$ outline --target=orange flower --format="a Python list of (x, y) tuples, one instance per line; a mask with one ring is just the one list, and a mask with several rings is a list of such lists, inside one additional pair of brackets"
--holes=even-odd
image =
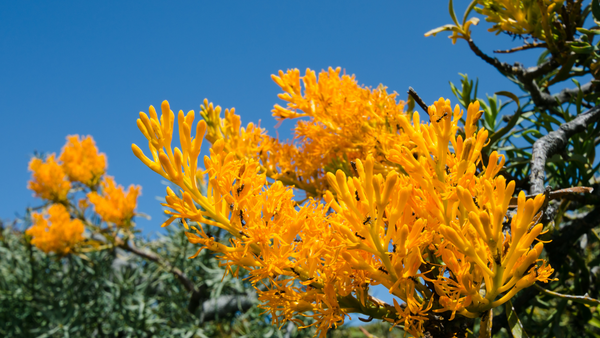
[(87, 196), (91, 204), (93, 204), (96, 213), (106, 222), (113, 223), (119, 227), (127, 227), (131, 225), (131, 220), (135, 214), (135, 210), (137, 203), (137, 199), (141, 190), (140, 186), (130, 185), (127, 194), (121, 185), (117, 185), (111, 176), (105, 176), (101, 184), (101, 193), (95, 192), (90, 192)]
[(59, 160), (63, 162), (62, 166), (69, 179), (74, 182), (80, 182), (89, 186), (95, 186), (99, 181), (106, 170), (106, 157), (104, 153), (99, 153), (92, 136), (88, 136), (80, 140), (79, 135), (67, 136), (67, 142), (63, 148)]
[(53, 204), (48, 209), (46, 214), (36, 213), (32, 213), (33, 225), (25, 232), (29, 235), (33, 237), (32, 244), (46, 253), (53, 252), (62, 256), (72, 252), (83, 239), (84, 226), (82, 222), (77, 219), (71, 220), (70, 216), (65, 207), (60, 204)]
[(59, 163), (55, 161), (55, 154), (51, 154), (45, 161), (39, 158), (33, 158), (29, 164), (29, 170), (32, 171), (32, 178), (28, 184), (28, 188), (34, 191), (36, 197), (55, 202), (59, 202), (66, 201), (68, 193), (71, 187), (71, 183), (67, 180), (63, 168)]
[(221, 118), (221, 107), (215, 107), (206, 100), (201, 107), (201, 115), (207, 123), (207, 140), (213, 143), (222, 138), (226, 151), (235, 153), (237, 158), (251, 158), (260, 162), (262, 171), (269, 177), (303, 190), (313, 197), (320, 197), (327, 188), (326, 172), (334, 172), (339, 168), (351, 175), (351, 161), (358, 158), (365, 159), (369, 154), (378, 159), (375, 170), (379, 172), (388, 172), (393, 164), (386, 160), (386, 155), (393, 144), (401, 143), (408, 145), (410, 141), (407, 136), (400, 133), (399, 117), (405, 115), (403, 101), (397, 101), (397, 94), (387, 92), (383, 85), (373, 89), (358, 84), (354, 76), (342, 74), (340, 68), (329, 68), (318, 75), (308, 68), (302, 77), (298, 69), (289, 70), (285, 73), (280, 71), (278, 76), (272, 75), (273, 80), (285, 91), (278, 96), (287, 103), (287, 108), (275, 104), (272, 115), (279, 121), (301, 117), (294, 130), (294, 143), (284, 143), (267, 135), (265, 131), (251, 123), (245, 128), (241, 128), (241, 120), (234, 109), (225, 110), (225, 117)]
[[(516, 215), (512, 218), (511, 235), (502, 232), (504, 220), (515, 185), (497, 174), (505, 161), (502, 156), (492, 152), (487, 168), (479, 163), (489, 133), (476, 127), (481, 114), (478, 102), (468, 106), (463, 135), (457, 134), (463, 111), (441, 98), (427, 110), (432, 121), (424, 125), (415, 111), (411, 117), (383, 90), (371, 90), (359, 87), (352, 78), (331, 69), (318, 78), (309, 71), (303, 79), (305, 94), (301, 92), (299, 71), (292, 71), (273, 78), (287, 92), (279, 97), (289, 102), (288, 108), (276, 107), (277, 118), (311, 117), (311, 121), (299, 123), (299, 144), (285, 148), (252, 125), (242, 129), (240, 119), (229, 110), (223, 120), (219, 116), (220, 108), (205, 103), (201, 114), (204, 119), (194, 125), (194, 112), (178, 113), (180, 148), (171, 146), (175, 117), (166, 100), (162, 105), (162, 117), (151, 106), (150, 117), (141, 112), (138, 126), (149, 142), (152, 159), (146, 157), (139, 147), (132, 145), (135, 155), (153, 170), (179, 187), (179, 194), (167, 187), (166, 206), (170, 217), (164, 227), (179, 218), (186, 228), (189, 242), (200, 245), (198, 253), (205, 248), (218, 253), (219, 260), (236, 276), (240, 267), (249, 271), (249, 281), (267, 287), (258, 291), (263, 307), (272, 314), (275, 323), (300, 315), (313, 317), (320, 336), (343, 322), (348, 313), (374, 311), (398, 324), (415, 336), (421, 335), (435, 296), (439, 296), (441, 307), (434, 310), (472, 318), (507, 301), (518, 291), (536, 281), (547, 281), (553, 270), (548, 266), (534, 267), (543, 247), (541, 242), (530, 248), (540, 234), (542, 226), (536, 225), (534, 216), (543, 203), (543, 195), (529, 200), (520, 194)], [(407, 305), (385, 306), (368, 295), (369, 285), (382, 285)], [(226, 243), (218, 243), (206, 233), (204, 226), (214, 226), (228, 231), (233, 237)], [(293, 190), (287, 184), (312, 194), (326, 187), (321, 200), (308, 198), (300, 203), (294, 201)], [(199, 170), (197, 160), (205, 132), (213, 145), (204, 161), (205, 171)], [(283, 154), (296, 156), (286, 161), (288, 169), (270, 162)], [(206, 176), (207, 190), (199, 190), (198, 172)], [(333, 156), (332, 146), (348, 156), (340, 159)]]

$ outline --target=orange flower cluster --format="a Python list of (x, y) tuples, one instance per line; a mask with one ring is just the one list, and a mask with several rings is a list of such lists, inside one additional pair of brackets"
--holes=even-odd
[(46, 253), (53, 252), (61, 256), (68, 254), (83, 240), (84, 224), (78, 219), (71, 220), (70, 216), (65, 206), (60, 204), (53, 204), (47, 211), (47, 213), (32, 213), (33, 225), (25, 232), (29, 235), (33, 237), (31, 243)]
[(134, 213), (137, 203), (137, 198), (140, 193), (141, 187), (130, 185), (127, 194), (121, 185), (117, 185), (111, 176), (105, 176), (101, 184), (102, 190), (102, 194), (95, 191), (90, 192), (87, 196), (90, 203), (94, 205), (95, 212), (106, 222), (114, 224), (119, 227), (127, 227), (131, 225), (131, 221), (135, 213)]
[[(45, 218), (44, 214), (33, 213), (33, 226), (26, 231), (33, 237), (32, 243), (41, 250), (47, 253), (52, 252), (62, 255), (74, 252), (81, 247), (80, 243), (83, 239), (84, 224), (97, 230), (98, 226), (91, 224), (85, 217), (86, 210), (90, 203), (94, 205), (96, 213), (101, 217), (102, 221), (115, 224), (118, 228), (127, 228), (131, 227), (138, 196), (141, 188), (137, 186), (130, 186), (127, 194), (121, 185), (117, 186), (112, 177), (105, 176), (106, 166), (106, 156), (98, 151), (91, 136), (80, 139), (78, 135), (69, 136), (58, 161), (54, 158), (56, 154), (52, 154), (45, 159), (33, 158), (29, 165), (29, 169), (32, 173), (32, 178), (28, 186), (40, 198), (51, 204), (47, 211), (49, 218)], [(82, 190), (88, 192), (85, 198), (75, 203), (77, 193)], [(101, 193), (97, 190), (101, 181)], [(77, 219), (72, 220), (70, 215), (74, 215)], [(71, 191), (72, 185), (78, 188)]]
[(78, 135), (67, 136), (68, 143), (63, 148), (59, 160), (63, 162), (63, 169), (71, 181), (80, 182), (89, 186), (95, 186), (99, 181), (106, 170), (106, 156), (102, 153), (98, 153), (95, 143), (91, 136), (87, 136), (81, 140)]
[[(299, 123), (296, 132), (310, 137), (299, 137), (300, 145), (294, 147), (294, 174), (278, 173), (264, 157), (264, 144), (277, 144), (251, 125), (244, 129), (232, 110), (220, 121), (217, 110), (206, 103), (201, 114), (205, 119), (194, 125), (194, 112), (177, 114), (181, 149), (171, 145), (175, 116), (165, 100), (161, 118), (151, 106), (149, 116), (141, 112), (138, 126), (149, 142), (152, 160), (137, 145), (132, 145), (134, 154), (150, 168), (179, 187), (179, 194), (167, 187), (166, 204), (170, 217), (163, 226), (179, 218), (186, 228), (189, 241), (201, 245), (199, 251), (206, 248), (219, 254), (219, 259), (236, 275), (240, 267), (249, 271), (249, 279), (255, 285), (262, 284), (267, 289), (258, 291), (263, 308), (270, 313), (277, 324), (290, 320), (302, 324), (297, 315), (313, 317), (321, 338), (331, 326), (341, 325), (349, 313), (362, 313), (394, 323), (416, 337), (423, 334), (429, 311), (450, 313), (473, 318), (508, 301), (515, 293), (537, 281), (547, 282), (553, 270), (540, 258), (543, 245), (540, 241), (532, 247), (543, 229), (536, 216), (544, 200), (543, 195), (529, 200), (520, 192), (516, 216), (508, 220), (507, 212), (515, 185), (497, 174), (505, 162), (502, 156), (492, 153), (486, 167), (481, 161), (481, 152), (489, 137), (485, 129), (478, 130), (477, 121), (481, 115), (478, 102), (469, 106), (464, 127), (458, 126), (463, 113), (457, 105), (453, 110), (449, 100), (441, 99), (429, 107), (430, 124), (422, 124), (418, 112), (411, 119), (389, 95), (356, 86), (353, 78), (330, 69), (316, 81), (312, 71), (304, 78), (305, 94), (301, 95), (298, 70), (273, 78), (287, 92), (280, 97), (289, 102), (288, 109), (275, 107), (278, 118), (309, 116), (310, 120)], [(300, 177), (311, 170), (318, 171), (307, 184), (330, 189), (322, 192), (322, 199), (308, 199), (306, 203), (296, 203), (288, 180), (276, 177)], [(384, 285), (399, 301), (390, 306), (368, 295), (369, 285)], [(214, 226), (227, 230), (233, 237), (228, 243), (219, 243), (205, 231), (205, 226)], [(204, 161), (205, 171), (197, 168), (204, 133), (213, 144)], [(207, 188), (204, 194), (198, 187), (198, 176), (206, 175)], [(347, 155), (347, 159), (336, 158), (326, 144)], [(341, 168), (334, 172), (325, 168), (335, 161)], [(510, 223), (510, 231), (503, 230), (505, 222)]]
[(71, 188), (72, 183), (79, 182), (91, 187), (96, 185), (106, 169), (106, 157), (103, 153), (99, 153), (91, 136), (87, 136), (81, 142), (78, 135), (67, 136), (67, 141), (57, 161), (54, 153), (49, 155), (45, 160), (38, 158), (33, 158), (29, 164), (29, 170), (32, 171), (32, 178), (27, 187), (35, 192), (35, 196), (47, 200), (54, 202), (66, 202), (68, 193)]
[(36, 197), (55, 202), (65, 201), (71, 187), (71, 183), (67, 179), (63, 166), (55, 160), (55, 154), (51, 154), (45, 161), (39, 158), (33, 158), (29, 164), (29, 170), (32, 171), (32, 179), (28, 184), (28, 188), (34, 192)]
[(340, 169), (349, 174), (351, 170), (349, 163), (358, 158), (364, 159), (370, 154), (377, 159), (376, 172), (387, 172), (393, 164), (385, 160), (385, 155), (394, 143), (407, 143), (406, 135), (397, 133), (399, 126), (398, 117), (403, 115), (404, 101), (396, 102), (397, 93), (387, 94), (386, 87), (380, 86), (375, 89), (366, 88), (357, 84), (354, 76), (342, 75), (340, 68), (334, 69), (330, 68), (317, 76), (314, 71), (307, 69), (304, 77), (300, 75), (300, 71), (296, 69), (271, 76), (284, 92), (278, 96), (287, 102), (287, 108), (275, 104), (272, 115), (278, 120), (301, 118), (294, 130), (294, 138), (298, 143), (282, 143), (278, 140), (267, 136), (265, 131), (251, 123), (245, 128), (241, 128), (241, 121), (234, 109), (225, 110), (225, 118), (220, 118), (221, 108), (205, 100), (200, 113), (206, 122), (208, 127), (206, 139), (213, 143), (220, 139), (224, 140), (225, 149), (236, 154), (236, 158), (253, 158), (261, 163), (261, 170), (271, 178), (306, 191), (311, 197), (320, 197), (328, 187), (325, 174)]

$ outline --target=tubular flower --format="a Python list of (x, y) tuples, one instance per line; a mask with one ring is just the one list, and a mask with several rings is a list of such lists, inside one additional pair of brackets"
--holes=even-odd
[[(519, 194), (517, 214), (512, 218), (510, 234), (501, 230), (515, 185), (497, 174), (504, 162), (504, 157), (493, 152), (486, 167), (481, 162), (481, 152), (487, 141), (487, 131), (476, 127), (481, 113), (477, 102), (468, 106), (463, 135), (458, 135), (462, 112), (458, 106), (452, 108), (449, 100), (440, 99), (429, 107), (430, 124), (421, 123), (418, 112), (411, 117), (401, 112), (390, 96), (353, 86), (354, 79), (331, 69), (317, 81), (313, 73), (303, 79), (307, 91), (301, 95), (298, 71), (283, 72), (275, 80), (287, 93), (280, 96), (291, 104), (286, 108), (276, 108), (278, 119), (311, 116), (314, 128), (296, 128), (311, 138), (301, 138), (295, 154), (313, 161), (290, 168), (297, 177), (307, 168), (321, 171), (315, 178), (326, 188), (322, 200), (309, 199), (298, 205), (285, 179), (268, 181), (268, 164), (259, 154), (266, 142), (262, 131), (240, 128), (239, 120), (229, 112), (224, 120), (217, 120), (217, 110), (209, 105), (202, 114), (205, 119), (193, 125), (193, 112), (178, 114), (181, 149), (170, 146), (175, 116), (165, 100), (160, 119), (151, 106), (150, 117), (141, 112), (138, 126), (149, 142), (152, 160), (136, 145), (132, 146), (135, 155), (150, 168), (179, 187), (178, 192), (167, 189), (166, 204), (170, 217), (164, 225), (179, 219), (188, 230), (188, 241), (200, 245), (197, 255), (203, 249), (214, 251), (230, 273), (237, 275), (240, 268), (246, 269), (253, 284), (261, 283), (266, 289), (258, 291), (263, 308), (271, 314), (276, 325), (291, 319), (300, 325), (297, 315), (314, 317), (319, 336), (324, 337), (328, 328), (342, 324), (349, 313), (359, 312), (390, 321), (416, 336), (422, 335), (427, 324), (429, 311), (446, 312), (472, 318), (507, 301), (518, 291), (536, 281), (548, 281), (552, 269), (539, 258), (544, 244), (535, 242), (542, 229), (535, 216), (543, 203), (543, 195), (527, 200), (524, 194)], [(339, 146), (352, 159), (347, 168), (324, 170), (335, 158), (322, 144), (339, 138), (346, 142)], [(403, 304), (385, 305), (368, 295), (369, 285), (383, 285)], [(234, 237), (227, 243), (219, 243), (204, 230), (206, 226), (223, 228)], [(209, 156), (204, 157), (204, 171), (199, 170), (197, 161), (204, 133), (213, 144)], [(201, 193), (197, 183), (199, 173), (206, 176), (207, 190)], [(387, 105), (368, 104), (377, 94)], [(362, 127), (363, 139), (350, 129)]]
[(137, 203), (137, 199), (141, 190), (140, 186), (130, 185), (127, 194), (121, 185), (117, 185), (111, 176), (104, 176), (101, 186), (101, 193), (95, 192), (90, 192), (87, 196), (90, 202), (94, 207), (96, 213), (106, 222), (112, 223), (119, 227), (127, 227), (131, 225), (131, 220), (135, 214), (135, 210)]
[(48, 209), (46, 214), (36, 213), (32, 214), (33, 225), (25, 232), (32, 237), (32, 244), (46, 253), (53, 252), (61, 256), (63, 256), (74, 251), (77, 246), (83, 240), (84, 224), (78, 219), (71, 220), (70, 216), (65, 207), (60, 204), (53, 204)]
[(71, 183), (68, 181), (62, 166), (55, 160), (55, 154), (50, 154), (45, 161), (39, 158), (33, 158), (29, 164), (29, 170), (32, 171), (32, 178), (28, 184), (28, 188), (34, 192), (36, 197), (51, 201), (58, 202), (66, 201), (68, 193), (71, 187)]
[(267, 136), (265, 131), (251, 123), (245, 128), (241, 128), (241, 120), (234, 110), (225, 110), (225, 116), (220, 118), (221, 108), (205, 101), (201, 109), (201, 115), (207, 123), (207, 139), (212, 143), (219, 139), (225, 140), (225, 149), (236, 154), (237, 158), (251, 158), (260, 162), (262, 171), (269, 177), (280, 181), (286, 185), (292, 185), (309, 193), (310, 196), (319, 197), (327, 188), (326, 171), (334, 172), (339, 168), (351, 175), (350, 162), (357, 158), (365, 158), (370, 154), (377, 159), (376, 171), (381, 172), (388, 172), (393, 165), (384, 159), (393, 143), (409, 143), (407, 136), (399, 133), (398, 116), (404, 115), (404, 102), (396, 100), (397, 93), (388, 94), (385, 87), (381, 86), (371, 89), (358, 85), (354, 76), (342, 74), (340, 68), (331, 68), (318, 74), (308, 68), (304, 77), (297, 68), (271, 76), (284, 92), (278, 96), (287, 103), (287, 108), (276, 104), (272, 112), (275, 118), (280, 121), (302, 117), (294, 129), (296, 143), (281, 143), (276, 139)]
[(63, 148), (59, 159), (62, 163), (64, 171), (72, 182), (80, 182), (89, 186), (94, 186), (99, 182), (101, 177), (106, 170), (106, 158), (105, 154), (99, 152), (92, 137), (88, 136), (80, 139), (79, 135), (67, 136), (67, 142)]

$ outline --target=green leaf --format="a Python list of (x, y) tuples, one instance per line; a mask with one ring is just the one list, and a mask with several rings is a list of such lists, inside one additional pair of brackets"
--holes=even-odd
[(520, 102), (518, 97), (514, 94), (510, 92), (506, 91), (500, 91), (495, 93), (497, 95), (505, 96), (508, 97), (514, 101), (520, 109)]
[(458, 31), (457, 27), (456, 26), (451, 24), (448, 24), (431, 30), (425, 33), (425, 36), (436, 36), (436, 34), (437, 34), (444, 31)]
[(508, 134), (517, 123), (520, 117), (522, 112), (521, 109), (518, 109), (508, 122), (507, 125), (490, 136), (490, 142), (489, 146), (490, 146), (507, 134)]
[(522, 324), (517, 315), (515, 311), (511, 301), (509, 300), (505, 305), (505, 311), (511, 332), (514, 338), (527, 338), (528, 336), (525, 331)]
[(463, 23), (462, 21), (463, 27), (466, 22), (467, 22), (467, 18), (470, 13), (474, 8), (477, 4), (477, 0), (473, 0), (469, 5), (466, 10), (463, 17)]
[(592, 0), (592, 13), (596, 21), (600, 21), (600, 0)]
[(594, 29), (587, 29), (579, 27), (575, 29), (581, 33), (586, 34), (590, 34), (595, 35), (600, 34), (600, 30)]
[(578, 58), (577, 54), (572, 54), (566, 61), (555, 76), (550, 82), (550, 84), (554, 84), (561, 81), (568, 79), (573, 66), (577, 60)]
[(459, 23), (457, 19), (456, 15), (454, 11), (453, 4), (453, 0), (450, 0), (449, 3), (449, 11), (450, 15), (456, 26), (459, 26)]
[(584, 42), (574, 42), (568, 45), (573, 52), (580, 54), (589, 54), (593, 52), (595, 48), (588, 43)]

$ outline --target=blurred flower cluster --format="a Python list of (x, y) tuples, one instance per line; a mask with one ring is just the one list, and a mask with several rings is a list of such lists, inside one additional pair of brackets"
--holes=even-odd
[(475, 7), (475, 11), (485, 16), (487, 21), (494, 24), (490, 31), (498, 34), (502, 32), (511, 33), (517, 35), (529, 35), (536, 39), (544, 41), (548, 40), (548, 33), (552, 34), (550, 28), (554, 26), (560, 13), (560, 8), (565, 0), (545, 0), (541, 1), (533, 0), (480, 0), (476, 3), (480, 6)]
[[(50, 154), (46, 158), (34, 157), (29, 164), (29, 170), (33, 173), (28, 185), (36, 197), (43, 199), (45, 204), (41, 207), (42, 211), (31, 213), (32, 226), (25, 232), (32, 237), (31, 243), (46, 253), (53, 252), (61, 256), (82, 250), (84, 246), (99, 245), (93, 240), (85, 239), (84, 234), (86, 228), (90, 233), (99, 232), (113, 232), (115, 227), (126, 232), (133, 225), (132, 220), (135, 214), (136, 203), (141, 187), (131, 185), (126, 193), (122, 186), (116, 184), (111, 176), (106, 175), (107, 162), (105, 154), (99, 152), (91, 136), (81, 138), (77, 135), (67, 137), (67, 141), (57, 161), (55, 154)], [(87, 210), (91, 204), (105, 227), (91, 222)]]
[(447, 24), (431, 30), (424, 36), (433, 36), (444, 31), (450, 31), (453, 44), (460, 38), (471, 42), (471, 25), (479, 24), (479, 17), (469, 17), (473, 10), (484, 16), (485, 20), (493, 24), (488, 30), (497, 34), (504, 33), (514, 37), (524, 38), (525, 45), (507, 52), (512, 52), (532, 48), (547, 48), (554, 55), (566, 58), (570, 55), (564, 51), (572, 46), (573, 51), (579, 52), (576, 48), (580, 48), (587, 42), (587, 38), (580, 41), (576, 35), (580, 33), (590, 33), (586, 30), (582, 31), (577, 27), (582, 25), (589, 10), (589, 6), (583, 10), (583, 0), (572, 1), (556, 0), (473, 0), (467, 8), (461, 21), (454, 11), (452, 0), (449, 4), (449, 12), (454, 24)]
[[(432, 312), (474, 318), (506, 302), (520, 290), (538, 281), (547, 282), (553, 270), (540, 256), (544, 245), (538, 238), (542, 230), (539, 211), (544, 202), (543, 194), (528, 200), (522, 191), (518, 196), (518, 207), (510, 217), (508, 211), (516, 186), (497, 173), (503, 168), (504, 157), (493, 152), (485, 164), (481, 157), (482, 149), (488, 141), (488, 132), (476, 126), (482, 113), (477, 102), (469, 105), (466, 114), (448, 100), (440, 99), (428, 107), (429, 123), (423, 123), (418, 113), (405, 109), (405, 104), (381, 86), (375, 89), (359, 86), (354, 78), (331, 68), (317, 75), (309, 69), (302, 78), (297, 69), (272, 77), (284, 92), (278, 96), (287, 102), (287, 107), (275, 106), (273, 116), (278, 120), (300, 118), (295, 128), (295, 143), (282, 143), (251, 123), (244, 128), (234, 110), (227, 110), (221, 118), (221, 108), (205, 101), (199, 112), (203, 119), (194, 123), (195, 112), (173, 114), (167, 101), (162, 103), (160, 118), (152, 105), (148, 114), (141, 112), (137, 124), (149, 143), (151, 159), (136, 145), (132, 145), (134, 154), (151, 169), (180, 188), (177, 192), (168, 187), (165, 206), (170, 217), (163, 227), (178, 219), (187, 230), (189, 242), (200, 245), (197, 255), (203, 248), (216, 252), (230, 273), (237, 275), (241, 267), (249, 271), (249, 279), (256, 288), (263, 307), (278, 325), (289, 320), (303, 326), (302, 316), (314, 318), (320, 336), (324, 337), (329, 328), (342, 324), (350, 313), (360, 313), (394, 323), (415, 336), (422, 336)], [(369, 287), (382, 284), (394, 297), (394, 304), (387, 304), (369, 295)], [(224, 243), (210, 236), (210, 226), (227, 230), (234, 238)], [(204, 170), (198, 164), (204, 135), (212, 143), (209, 156), (204, 156)], [(172, 147), (175, 118), (178, 122), (180, 147)], [(293, 198), (299, 189), (308, 196), (300, 201)], [(202, 190), (199, 182), (207, 182)]]

